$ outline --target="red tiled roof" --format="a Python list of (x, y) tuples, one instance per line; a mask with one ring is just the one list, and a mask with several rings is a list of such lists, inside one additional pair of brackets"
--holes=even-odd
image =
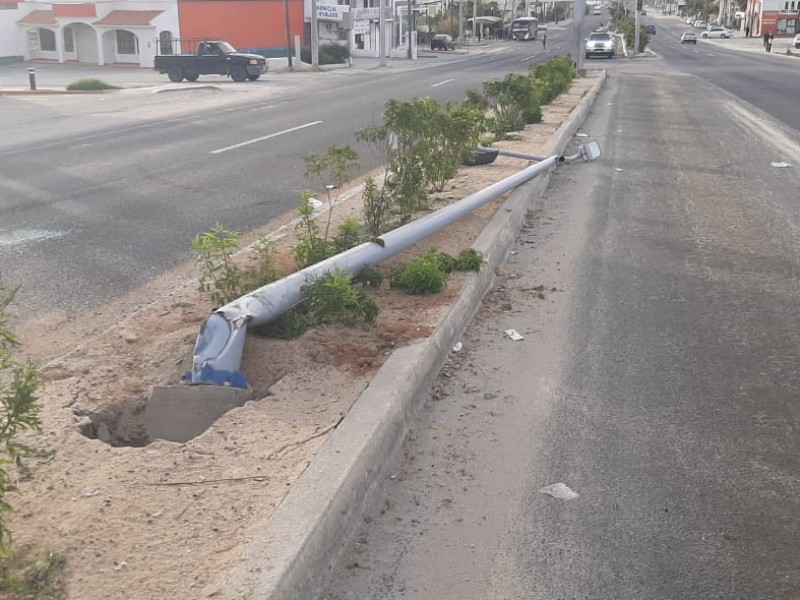
[(53, 12), (48, 10), (35, 10), (16, 22), (20, 24), (43, 25), (55, 25), (56, 21)]
[(147, 26), (151, 24), (152, 19), (164, 12), (157, 10), (148, 11), (126, 10), (116, 10), (109, 13), (101, 19), (94, 22), (94, 25), (105, 26)]

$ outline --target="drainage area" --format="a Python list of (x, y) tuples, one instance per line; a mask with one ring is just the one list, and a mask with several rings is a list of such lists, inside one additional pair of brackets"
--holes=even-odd
[(79, 426), (79, 431), (86, 437), (99, 440), (116, 447), (127, 446), (142, 447), (158, 439), (182, 443), (191, 440), (204, 432), (218, 419), (233, 408), (242, 406), (253, 397), (252, 390), (211, 385), (193, 385), (180, 384), (171, 386), (154, 387), (148, 397), (133, 399), (107, 407), (102, 410), (80, 413), (86, 419)]

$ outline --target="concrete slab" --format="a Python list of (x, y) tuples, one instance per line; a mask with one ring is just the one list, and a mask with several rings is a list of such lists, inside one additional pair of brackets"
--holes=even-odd
[(179, 384), (167, 386), (155, 386), (151, 390), (144, 414), (144, 425), (151, 439), (160, 439), (183, 443), (190, 440), (207, 430), (217, 419), (233, 408), (240, 407), (253, 398), (253, 390), (220, 386)]

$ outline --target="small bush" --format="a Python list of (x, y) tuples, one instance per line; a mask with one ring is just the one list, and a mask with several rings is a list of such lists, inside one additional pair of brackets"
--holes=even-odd
[(332, 241), (337, 252), (343, 252), (360, 244), (364, 241), (364, 227), (358, 219), (354, 218), (347, 218), (340, 226), (337, 234)]
[[(333, 64), (339, 64), (346, 63), (350, 56), (350, 52), (347, 46), (336, 44), (324, 44), (319, 46), (318, 56), (320, 65)], [(312, 63), (310, 47), (305, 47), (301, 49), (301, 60), (306, 63)]]
[(102, 90), (121, 89), (117, 86), (115, 86), (95, 78), (84, 78), (71, 83), (65, 88), (69, 91), (97, 91)]
[(477, 272), (481, 269), (483, 262), (483, 255), (479, 252), (473, 249), (465, 249), (460, 252), (456, 260), (456, 265), (454, 270), (459, 271), (473, 271)]
[(373, 323), (379, 314), (379, 308), (374, 298), (353, 286), (353, 279), (350, 274), (343, 271), (334, 271), (318, 278), (302, 288), (300, 301), (297, 306), (284, 315), (268, 328), (268, 333), (274, 336), (283, 338), (296, 337), (313, 327), (323, 325), (340, 325), (353, 326), (359, 323)]
[(442, 268), (439, 256), (434, 248), (430, 251), (402, 265), (392, 273), (391, 282), (393, 286), (401, 288), (413, 295), (417, 295), (440, 292), (447, 285), (448, 275)]
[(359, 283), (365, 287), (380, 288), (384, 278), (382, 271), (376, 267), (372, 266), (368, 266), (361, 270), (354, 278), (354, 282)]

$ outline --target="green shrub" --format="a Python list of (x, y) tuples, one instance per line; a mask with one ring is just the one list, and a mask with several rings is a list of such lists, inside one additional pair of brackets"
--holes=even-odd
[(117, 86), (115, 86), (95, 78), (84, 78), (71, 83), (65, 88), (69, 91), (97, 91), (102, 90), (121, 89)]
[[(9, 467), (19, 469), (24, 467), (24, 458), (36, 454), (36, 450), (21, 443), (18, 438), (22, 432), (40, 429), (39, 409), (35, 394), (43, 382), (37, 367), (32, 363), (21, 363), (16, 360), (15, 353), (19, 346), (19, 342), (8, 326), (9, 316), (7, 309), (13, 300), (16, 290), (8, 288), (0, 280), (0, 564), (5, 565), (5, 561), (11, 554), (9, 533), (2, 516), (13, 509), (7, 499), (9, 493), (16, 491), (15, 479), (9, 471)], [(3, 568), (0, 573), (5, 574)]]
[[(348, 47), (343, 45), (338, 44), (328, 43), (319, 46), (318, 57), (320, 65), (333, 64), (339, 64), (346, 63), (350, 56), (350, 52)], [(305, 47), (301, 49), (301, 60), (306, 63), (312, 63), (310, 47)]]
[(361, 323), (373, 323), (379, 314), (379, 307), (373, 297), (354, 287), (351, 275), (343, 271), (334, 271), (318, 278), (302, 288), (298, 305), (269, 326), (267, 330), (270, 335), (283, 338), (296, 337), (312, 327), (323, 325), (340, 325), (351, 326)]
[(358, 219), (354, 218), (347, 218), (340, 226), (337, 234), (333, 240), (334, 249), (338, 252), (343, 252), (360, 244), (364, 241), (364, 227)]
[(298, 242), (292, 249), (298, 268), (302, 269), (322, 261), (336, 253), (333, 243), (320, 235), (319, 229), (314, 214), (315, 210), (311, 201), (312, 197), (311, 192), (303, 189), (298, 208), (299, 218), (296, 228), (298, 235)]
[(415, 295), (440, 292), (448, 282), (448, 275), (442, 268), (440, 260), (434, 247), (426, 253), (401, 265), (391, 273), (390, 281), (393, 286), (403, 289), (409, 293)]
[(258, 288), (282, 277), (275, 260), (276, 252), (275, 243), (267, 236), (260, 237), (255, 243), (253, 248), (257, 256), (257, 266), (252, 269), (246, 269), (239, 266), (233, 261), (233, 256), (239, 249), (239, 234), (218, 224), (210, 231), (198, 234), (192, 240), (192, 246), (197, 255), (197, 262), (201, 270), (199, 290), (209, 294), (210, 299), (218, 305), (224, 305)]
[(471, 248), (460, 251), (455, 262), (455, 266), (454, 270), (459, 271), (473, 271), (477, 272), (481, 269), (483, 262), (483, 255), (479, 252)]
[(378, 237), (387, 231), (388, 220), (392, 209), (392, 199), (387, 190), (383, 186), (379, 187), (371, 177), (367, 177), (365, 181), (363, 195), (363, 210), (362, 214), (367, 232), (373, 239)]
[(368, 266), (361, 270), (354, 278), (354, 282), (359, 283), (365, 287), (380, 288), (384, 278), (382, 271), (378, 268), (374, 266)]

